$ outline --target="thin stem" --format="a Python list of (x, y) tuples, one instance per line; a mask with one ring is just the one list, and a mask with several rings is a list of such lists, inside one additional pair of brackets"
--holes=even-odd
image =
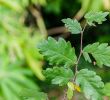
[[(72, 81), (75, 83), (77, 73), (78, 69), (78, 64), (80, 60), (81, 56), (83, 52), (82, 53), (83, 49), (83, 34), (85, 29), (87, 25), (87, 23), (86, 23), (81, 33), (80, 46), (80, 53), (78, 57), (77, 62), (75, 66), (75, 75)], [(62, 98), (62, 100), (67, 100), (66, 95), (66, 93), (64, 89), (64, 94)]]
[(78, 69), (78, 64), (82, 55), (83, 51), (82, 53), (83, 49), (83, 34), (85, 29), (87, 25), (87, 23), (86, 23), (81, 33), (80, 46), (80, 53), (78, 57), (77, 62), (75, 68), (75, 75), (73, 79), (73, 82), (75, 82)]
[(67, 100), (67, 96), (66, 98), (67, 94), (66, 93), (67, 89), (64, 89), (64, 94), (61, 100)]

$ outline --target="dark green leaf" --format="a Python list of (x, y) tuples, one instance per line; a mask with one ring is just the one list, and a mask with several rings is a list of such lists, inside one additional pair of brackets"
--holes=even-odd
[(102, 82), (100, 77), (96, 75), (97, 74), (93, 71), (89, 71), (88, 69), (83, 69), (78, 72), (76, 80), (77, 84), (79, 84), (81, 87), (81, 89), (85, 96), (88, 100), (103, 100), (102, 95), (103, 95), (102, 90), (104, 87), (104, 86), (103, 82)]
[(40, 43), (38, 47), (40, 51), (46, 58), (50, 63), (50, 64), (57, 65), (62, 65), (67, 67), (72, 66), (76, 63), (77, 59), (77, 56), (76, 58), (74, 47), (73, 49), (70, 43), (71, 42), (66, 42), (65, 40), (61, 38), (57, 41), (54, 39), (50, 37), (49, 36), (48, 40), (44, 40), (44, 41)]
[(81, 33), (82, 29), (80, 23), (76, 20), (77, 19), (73, 20), (69, 18), (65, 19), (62, 19), (62, 21), (65, 25), (65, 26), (68, 30), (70, 32), (73, 34), (77, 34)]

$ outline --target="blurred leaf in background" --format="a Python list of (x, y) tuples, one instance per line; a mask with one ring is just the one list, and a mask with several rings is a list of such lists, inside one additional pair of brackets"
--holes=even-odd
[(33, 74), (32, 73), (29, 69), (20, 67), (21, 65), (17, 63), (15, 64), (9, 64), (6, 66), (1, 66), (0, 69), (0, 88), (1, 86), (0, 91), (0, 96), (4, 98), (4, 100), (12, 100), (12, 98), (15, 100), (21, 100), (19, 96), (19, 92), (24, 88), (28, 88), (27, 89), (29, 88), (38, 90), (35, 92), (39, 91), (39, 87), (29, 78), (27, 77), (32, 77)]
[[(40, 89), (39, 89), (37, 84), (33, 81), (33, 72), (40, 80), (44, 80), (45, 79), (42, 73), (42, 64), (41, 59), (42, 61), (42, 57), (39, 53), (36, 47), (38, 42), (44, 38), (45, 37), (40, 34), (39, 28), (35, 29), (34, 27), (26, 27), (24, 24), (25, 17), (27, 14), (27, 12), (25, 8), (30, 5), (30, 4), (29, 0), (0, 0), (0, 88), (0, 95), (1, 99), (3, 97), (4, 100), (21, 100), (20, 96), (19, 98), (19, 93), (23, 88), (32, 89), (36, 89), (36, 93), (35, 91), (36, 95)], [(31, 3), (34, 4), (34, 3), (37, 4), (45, 5), (47, 1), (43, 0), (31, 0)], [(24, 92), (29, 92), (25, 90)]]
[(81, 19), (84, 15), (86, 13), (90, 11), (95, 11), (93, 12), (98, 11), (110, 11), (110, 0), (79, 0), (81, 4), (81, 8), (77, 13), (75, 17), (78, 19)]
[[(110, 9), (110, 0), (64, 0), (12, 0), (0, 0), (0, 88), (0, 99), (9, 100), (21, 100), (21, 95), (23, 100), (26, 96), (29, 100), (30, 98), (31, 97), (35, 97), (30, 99), (34, 100), (39, 94), (40, 96), (41, 97), (46, 97), (46, 94), (41, 92), (38, 86), (39, 83), (32, 81), (36, 80), (34, 76), (33, 78), (33, 74), (37, 76), (40, 80), (44, 80), (45, 78), (43, 74), (42, 73), (43, 57), (39, 53), (37, 49), (37, 44), (43, 39), (47, 36), (47, 32), (46, 27), (53, 27), (59, 26), (62, 25), (60, 21), (62, 18), (69, 17), (75, 17), (80, 20), (84, 15), (87, 12), (92, 10), (93, 11), (101, 11), (99, 10), (105, 11), (105, 10), (109, 11)], [(106, 76), (110, 73), (109, 72), (105, 73), (105, 70), (99, 72), (103, 78), (103, 79), (108, 81), (109, 79), (110, 78)], [(110, 40), (109, 35), (106, 37), (101, 36), (100, 40), (106, 40), (106, 39)], [(24, 22), (27, 21), (27, 20), (34, 25), (26, 25), (28, 24)], [(46, 19), (46, 26), (45, 25), (43, 19)], [(89, 37), (85, 37), (90, 41), (88, 38), (90, 37), (91, 38), (89, 33)], [(74, 44), (78, 47), (78, 43)], [(29, 96), (29, 90), (31, 94)], [(110, 33), (109, 32), (107, 29), (107, 33)], [(40, 98), (42, 100), (46, 100), (41, 98)], [(104, 26), (108, 26), (109, 30), (109, 25)], [(45, 84), (43, 84), (44, 86), (45, 88)], [(101, 29), (103, 29), (102, 26)], [(103, 31), (98, 32), (99, 33)], [(71, 39), (74, 40), (74, 38)], [(34, 94), (36, 95), (31, 95)]]

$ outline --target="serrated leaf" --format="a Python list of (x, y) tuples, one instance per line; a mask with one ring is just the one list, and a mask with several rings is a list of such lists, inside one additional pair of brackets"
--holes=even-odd
[(51, 68), (48, 68), (45, 70), (43, 72), (47, 80), (47, 81), (51, 81), (53, 85), (54, 84), (59, 84), (60, 86), (65, 85), (69, 82), (67, 81), (70, 81), (73, 77), (74, 76), (72, 70), (68, 68), (60, 67), (55, 67)]
[(40, 43), (38, 47), (40, 51), (46, 58), (50, 63), (52, 65), (62, 65), (67, 67), (72, 66), (76, 63), (77, 59), (77, 56), (76, 58), (74, 47), (73, 49), (70, 43), (71, 42), (67, 42), (62, 38), (61, 38), (57, 41), (51, 37), (49, 37), (48, 40), (44, 40), (44, 41)]
[(103, 67), (101, 66), (105, 65), (109, 67), (110, 67), (110, 45), (109, 47), (107, 43), (105, 43), (99, 44), (98, 42), (96, 43), (90, 44), (86, 46), (83, 50), (83, 53), (85, 60), (91, 62), (91, 60), (89, 56), (90, 53), (94, 58), (96, 60), (96, 64), (100, 67)]
[(65, 25), (65, 26), (68, 30), (70, 32), (73, 34), (77, 34), (81, 33), (82, 29), (80, 24), (75, 18), (75, 20), (68, 18), (66, 19), (62, 19), (62, 21)]
[(103, 21), (106, 21), (106, 18), (105, 17), (110, 13), (108, 12), (101, 12), (103, 11), (97, 12), (91, 12), (93, 11), (89, 12), (85, 15), (85, 19), (86, 19), (88, 24), (91, 26), (95, 26), (95, 22), (99, 23), (97, 24), (102, 24)]
[(76, 82), (78, 84), (81, 86), (82, 91), (87, 99), (90, 100), (103, 100), (102, 95), (103, 94), (102, 91), (103, 87), (104, 89), (104, 84), (101, 80), (101, 78), (97, 75), (96, 74), (94, 71), (90, 71), (87, 69), (83, 69), (79, 71), (77, 75)]

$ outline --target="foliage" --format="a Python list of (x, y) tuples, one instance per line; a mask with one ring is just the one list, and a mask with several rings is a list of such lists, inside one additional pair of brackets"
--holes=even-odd
[[(41, 72), (42, 71), (42, 67), (41, 67), (42, 65), (40, 61), (36, 59), (42, 59), (41, 55), (37, 52), (37, 50), (35, 46), (38, 42), (39, 41), (42, 39), (42, 35), (41, 37), (38, 32), (33, 29), (26, 28), (23, 24), (24, 23), (20, 21), (22, 16), (22, 14), (15, 12), (10, 9), (7, 9), (7, 8), (3, 6), (2, 8), (2, 5), (0, 10), (2, 14), (0, 15), (0, 19), (1, 25), (0, 23), (1, 35), (2, 33), (0, 40), (3, 43), (1, 43), (3, 47), (2, 48), (1, 54), (5, 54), (2, 52), (6, 51), (5, 49), (7, 48), (8, 50), (7, 55), (9, 55), (9, 62), (11, 59), (11, 62), (22, 60), (23, 62), (24, 58), (27, 62), (27, 65), (33, 70), (34, 70), (36, 76), (37, 76), (41, 79), (42, 79), (43, 81), (44, 77)], [(5, 22), (2, 20), (3, 18), (5, 21)], [(30, 35), (33, 33), (33, 36)], [(37, 37), (39, 34), (39, 38)], [(9, 16), (11, 17), (8, 17)], [(36, 67), (37, 66), (39, 67)], [(36, 72), (37, 71), (39, 72)]]
[[(75, 92), (75, 91), (83, 93), (87, 99), (96, 100), (103, 100), (104, 90), (103, 92), (104, 86), (104, 84), (99, 76), (94, 72), (84, 68), (86, 66), (83, 66), (83, 69), (79, 70), (78, 69), (80, 59), (82, 54), (84, 55), (86, 61), (92, 62), (91, 61), (91, 60), (88, 53), (92, 54), (92, 55), (95, 59), (97, 63), (97, 65), (102, 66), (103, 64), (109, 66), (110, 47), (109, 47), (107, 43), (101, 43), (103, 44), (96, 43), (87, 45), (83, 50), (82, 46), (83, 47), (82, 43), (83, 39), (83, 33), (85, 29), (86, 25), (94, 25), (94, 22), (98, 22), (98, 24), (101, 24), (107, 18), (105, 18), (108, 14), (108, 12), (96, 12), (93, 16), (93, 12), (90, 12), (85, 15), (86, 20), (85, 27), (82, 29), (79, 23), (76, 19), (74, 20), (73, 20), (69, 18), (61, 20), (64, 22), (64, 23), (66, 27), (72, 34), (76, 34), (80, 33), (81, 34), (81, 38), (80, 43), (81, 41), (80, 53), (78, 57), (76, 57), (74, 47), (73, 49), (69, 42), (65, 42), (63, 38), (62, 40), (61, 38), (57, 41), (49, 36), (48, 40), (44, 40), (44, 41), (40, 43), (38, 47), (40, 52), (42, 53), (46, 60), (50, 62), (53, 66), (57, 65), (59, 67), (48, 68), (45, 70), (44, 71), (44, 75), (45, 75), (47, 80), (50, 80), (52, 84), (59, 84), (60, 86), (67, 85), (68, 88), (67, 93), (67, 98), (70, 100), (71, 100), (73, 96), (73, 92)], [(67, 66), (75, 66), (74, 76), (73, 74), (71, 69), (72, 68)], [(64, 66), (66, 65), (67, 67)], [(70, 62), (71, 60), (71, 64)], [(63, 67), (60, 67), (61, 66)], [(64, 96), (65, 98), (65, 95)]]
[(98, 66), (102, 67), (103, 65), (110, 66), (110, 46), (108, 46), (108, 43), (104, 43), (100, 44), (98, 42), (96, 43), (90, 44), (85, 47), (83, 51), (84, 51), (83, 54), (86, 60), (87, 61), (92, 62), (88, 54), (88, 53), (92, 55), (95, 59)]
[[(37, 48), (36, 47), (37, 43), (44, 37), (39, 34), (39, 30), (40, 29), (36, 30), (33, 28), (26, 27), (24, 24), (25, 17), (27, 14), (25, 7), (29, 6), (29, 0), (5, 0), (0, 0), (0, 88), (0, 97), (4, 99), (5, 100), (21, 100), (20, 96), (19, 98), (19, 93), (23, 88), (30, 89), (36, 89), (36, 93), (40, 91), (39, 90), (38, 86), (33, 80), (33, 75), (35, 74), (40, 80), (44, 80), (45, 79), (42, 73), (42, 64), (41, 59), (42, 61), (42, 57), (39, 53)], [(32, 0), (33, 3), (38, 3), (37, 0)], [(38, 0), (42, 2), (46, 0)]]
[(37, 87), (36, 84), (26, 76), (32, 76), (32, 72), (28, 69), (21, 68), (21, 67), (16, 65), (16, 64), (11, 65), (13, 64), (9, 65), (7, 66), (9, 67), (4, 66), (6, 67), (1, 66), (0, 69), (0, 78), (1, 82), (0, 80), (0, 85), (2, 92), (4, 100), (12, 100), (12, 98), (16, 100), (21, 100), (19, 97), (19, 92), (24, 88), (28, 88), (37, 89), (35, 90), (39, 91), (38, 85)]
[[(83, 38), (83, 33), (84, 29), (80, 26), (83, 26), (83, 23), (80, 24), (76, 19), (81, 19), (85, 13), (91, 10), (94, 12), (90, 12), (85, 15), (86, 22), (89, 26), (93, 26), (97, 23), (100, 24), (107, 19), (105, 18), (108, 14), (108, 12), (95, 12), (102, 10), (110, 10), (110, 0), (70, 0), (68, 3), (68, 0), (62, 1), (64, 0), (53, 0), (55, 1), (49, 0), (0, 0), (0, 100), (37, 100), (35, 99), (42, 100), (46, 100), (51, 99), (47, 97), (46, 93), (41, 92), (40, 86), (42, 89), (42, 91), (48, 92), (50, 91), (45, 89), (50, 88), (45, 86), (47, 86), (46, 82), (42, 82), (45, 78), (47, 82), (52, 83), (52, 87), (57, 89), (57, 85), (63, 87), (62, 90), (65, 88), (67, 94), (63, 96), (71, 100), (73, 96), (77, 95), (76, 91), (82, 95), (84, 94), (87, 98), (93, 99), (97, 100), (97, 98), (102, 99), (102, 96), (110, 96), (109, 83), (107, 83), (103, 88), (103, 83), (100, 78), (94, 72), (84, 68), (87, 66), (84, 64), (79, 67), (79, 62), (81, 61), (80, 57), (83, 53), (86, 61), (92, 62), (92, 59), (96, 60), (96, 64), (101, 67), (105, 65), (109, 67), (109, 47), (107, 43), (96, 43), (87, 45), (83, 50), (81, 46), (80, 54), (77, 58), (75, 52), (77, 52), (77, 48), (72, 47), (69, 41), (67, 43), (63, 38), (58, 39), (58, 41), (50, 37), (43, 42), (39, 43), (47, 35), (47, 31), (45, 25), (42, 16), (44, 17), (46, 24), (49, 24), (47, 19), (53, 24), (57, 25), (62, 24), (58, 21), (66, 16), (71, 16), (72, 18), (75, 13), (76, 15), (74, 20), (68, 18), (62, 20), (67, 30), (73, 34), (81, 34)], [(43, 57), (49, 62), (51, 66), (47, 66), (50, 68), (45, 68), (42, 73)], [(97, 47), (93, 47), (94, 44), (97, 44)], [(81, 8), (77, 14), (77, 12), (81, 5)], [(94, 52), (90, 51), (94, 49), (96, 50)], [(93, 69), (94, 67), (89, 68)], [(94, 95), (95, 97), (90, 96)], [(106, 1), (108, 1), (106, 5)], [(48, 65), (46, 62), (46, 66)], [(37, 47), (38, 44), (38, 49)]]
[(54, 39), (50, 37), (49, 36), (48, 40), (46, 40), (42, 42), (38, 45), (38, 47), (41, 53), (44, 55), (51, 65), (55, 64), (56, 65), (62, 65), (68, 67), (74, 65), (77, 59), (76, 57), (74, 48), (72, 48), (70, 42), (65, 43), (67, 42), (63, 39), (61, 37), (58, 42)]

